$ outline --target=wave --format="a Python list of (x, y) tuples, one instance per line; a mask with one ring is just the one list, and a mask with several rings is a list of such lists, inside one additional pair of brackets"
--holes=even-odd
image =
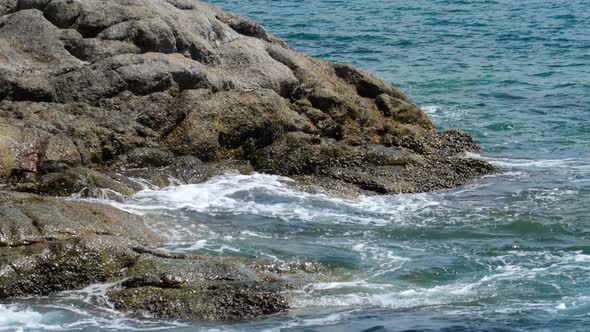
[[(117, 284), (115, 283), (91, 285), (80, 290), (62, 292), (52, 297), (44, 297), (26, 298), (17, 300), (22, 303), (11, 305), (0, 305), (0, 331), (74, 331), (91, 329), (96, 330), (127, 331), (156, 331), (189, 326), (185, 323), (174, 321), (161, 321), (132, 318), (116, 310), (107, 299), (106, 291)], [(30, 307), (28, 303), (35, 303)]]
[(285, 221), (294, 220), (309, 222), (319, 222), (350, 223), (380, 225), (404, 222), (405, 218), (413, 212), (435, 207), (440, 204), (437, 197), (429, 194), (413, 194), (378, 196), (361, 196), (354, 200), (336, 198), (323, 194), (300, 191), (293, 187), (294, 181), (285, 177), (262, 174), (250, 175), (224, 175), (215, 177), (204, 183), (177, 186), (158, 190), (146, 189), (136, 194), (130, 202), (122, 203), (103, 201), (126, 211), (141, 214), (157, 211), (187, 210), (215, 215), (222, 214), (238, 215), (247, 214), (277, 218)]
[(486, 156), (475, 153), (467, 152), (464, 156), (471, 158), (485, 160), (496, 166), (508, 168), (557, 168), (570, 167), (576, 169), (585, 169), (590, 161), (585, 159), (579, 158), (548, 159), (530, 159), (518, 158), (496, 157)]
[(27, 308), (21, 308), (15, 305), (4, 305), (0, 304), (0, 331), (25, 331), (23, 330), (37, 327), (43, 319), (43, 314), (31, 310)]
[(445, 115), (444, 113), (443, 115), (444, 110), (442, 106), (436, 105), (426, 105), (421, 107), (420, 107), (422, 111), (429, 115), (430, 117), (435, 118), (441, 117)]
[(590, 304), (590, 298), (577, 296), (555, 297), (540, 299), (533, 303), (526, 300), (527, 289), (534, 288), (535, 284), (560, 290), (560, 286), (552, 283), (551, 278), (560, 277), (570, 278), (585, 275), (589, 270), (590, 256), (581, 251), (569, 252), (552, 252), (546, 251), (532, 252), (514, 250), (493, 258), (490, 262), (488, 273), (477, 278), (471, 282), (460, 282), (430, 287), (415, 287), (391, 284), (372, 283), (365, 280), (345, 282), (317, 283), (307, 285), (296, 297), (295, 306), (300, 308), (313, 307), (381, 307), (395, 310), (439, 306), (460, 307), (478, 302), (479, 306), (473, 306), (470, 310), (483, 310), (481, 305), (497, 306), (496, 310), (508, 312), (516, 312), (529, 309), (542, 310), (554, 313), (558, 310), (565, 310)]

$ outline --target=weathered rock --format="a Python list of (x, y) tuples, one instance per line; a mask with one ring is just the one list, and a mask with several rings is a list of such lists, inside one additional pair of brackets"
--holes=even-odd
[(0, 300), (19, 296), (48, 295), (61, 291), (81, 288), (97, 282), (110, 282), (126, 278), (120, 287), (112, 289), (108, 295), (117, 308), (140, 314), (146, 313), (161, 318), (187, 319), (228, 320), (246, 319), (287, 310), (288, 306), (285, 294), (289, 281), (281, 278), (274, 270), (258, 264), (255, 269), (248, 268), (246, 260), (229, 260), (181, 255), (169, 255), (145, 248), (157, 244), (157, 237), (142, 224), (139, 218), (110, 207), (81, 202), (71, 202), (28, 195), (0, 192), (2, 205), (0, 209)]
[(122, 283), (121, 289), (111, 291), (108, 295), (115, 307), (127, 311), (142, 313), (147, 312), (160, 318), (214, 320), (236, 320), (256, 317), (286, 310), (288, 306), (284, 293), (285, 288), (279, 284), (274, 284), (261, 280), (257, 275), (242, 264), (225, 262), (218, 260), (203, 259), (189, 257), (184, 259), (143, 256), (130, 270), (128, 274), (133, 277)]
[(121, 163), (125, 167), (131, 168), (154, 167), (158, 167), (170, 165), (174, 159), (174, 155), (168, 150), (161, 149), (157, 148), (134, 148), (125, 155)]
[(0, 248), (0, 298), (3, 299), (20, 296), (43, 295), (49, 295), (61, 291), (81, 288), (96, 282), (102, 282), (122, 277), (125, 269), (132, 265), (138, 255), (128, 248), (134, 245), (132, 241), (120, 237), (100, 236), (84, 236), (84, 237), (46, 243), (39, 243), (24, 247), (10, 248), (6, 247)]
[(22, 191), (55, 196), (70, 196), (75, 194), (80, 198), (94, 198), (109, 199), (117, 201), (124, 201), (126, 197), (131, 196), (143, 188), (141, 185), (123, 176), (112, 173), (107, 174), (98, 172), (90, 169), (80, 167), (68, 169), (62, 172), (49, 173), (38, 178), (36, 182), (17, 186), (16, 189)]
[[(247, 161), (227, 160), (206, 163), (193, 156), (182, 156), (174, 159), (169, 165), (162, 167), (147, 167), (123, 170), (120, 176), (117, 176), (121, 182), (134, 185), (132, 190), (136, 191), (147, 188), (154, 189), (183, 184), (189, 184), (202, 183), (216, 176), (231, 174), (252, 174), (254, 170), (251, 164)], [(95, 186), (95, 190), (83, 190), (80, 194), (84, 197), (92, 197), (105, 198), (123, 201), (129, 199), (129, 194), (117, 194), (115, 185), (113, 190), (105, 190)], [(33, 187), (33, 191), (38, 192), (39, 187)], [(109, 177), (105, 173), (101, 175)], [(144, 187), (136, 188), (138, 185)]]
[(0, 219), (1, 238), (6, 239), (0, 242), (0, 246), (16, 246), (30, 243), (57, 240), (64, 240), (74, 237), (93, 235), (108, 235), (130, 239), (146, 246), (158, 245), (160, 239), (145, 224), (140, 217), (131, 214), (112, 207), (86, 202), (68, 201), (60, 199), (20, 193), (13, 193), (0, 191), (0, 210), (1, 208)]
[(11, 12), (16, 9), (17, 5), (17, 0), (1, 0), (0, 3), (0, 15), (3, 15)]
[(138, 256), (131, 248), (142, 246), (151, 246), (159, 244), (159, 237), (146, 227), (141, 218), (111, 207), (83, 202), (78, 202), (19, 193), (0, 191), (0, 300), (16, 296), (47, 295), (60, 291), (80, 288), (96, 282), (101, 282), (124, 276), (126, 268), (132, 265)]
[(0, 192), (0, 300), (19, 296), (48, 295), (61, 291), (84, 287), (97, 282), (110, 282), (126, 278), (119, 289), (113, 289), (109, 295), (117, 307), (127, 311), (142, 313), (147, 312), (158, 317), (180, 319), (215, 319), (232, 320), (248, 318), (284, 311), (288, 306), (284, 293), (287, 286), (285, 281), (278, 277), (272, 279), (259, 277), (259, 273), (273, 273), (261, 265), (254, 269), (248, 267), (245, 260), (227, 260), (181, 255), (170, 255), (147, 249), (158, 244), (159, 238), (145, 226), (141, 218), (111, 207), (84, 202), (69, 201), (26, 194)]
[(336, 64), (334, 68), (336, 75), (354, 86), (360, 96), (368, 98), (375, 98), (382, 94), (385, 94), (398, 99), (409, 102), (409, 99), (400, 91), (395, 88), (391, 85), (377, 78), (371, 74), (348, 65), (342, 65)]
[(37, 166), (40, 142), (43, 134), (34, 131), (27, 128), (21, 128), (0, 122), (0, 179), (14, 175), (18, 176), (25, 175), (31, 175), (37, 173)]
[[(460, 161), (444, 161), (476, 146), (453, 134), (437, 134), (430, 119), (401, 92), (391, 85), (362, 70), (311, 58), (291, 49), (255, 22), (226, 13), (210, 5), (194, 1), (147, 0), (127, 2), (108, 0), (98, 3), (87, 0), (22, 0), (17, 2), (5, 1), (0, 26), (0, 95), (5, 101), (0, 104), (0, 123), (7, 129), (0, 139), (0, 178), (31, 182), (33, 174), (50, 174), (39, 181), (57, 187), (38, 191), (65, 195), (84, 188), (64, 179), (67, 169), (75, 167), (115, 171), (146, 167), (171, 167), (172, 160), (181, 156), (193, 156), (205, 162), (232, 160), (251, 160), (255, 170), (287, 175), (326, 177), (346, 181), (374, 176), (372, 167), (381, 167), (383, 163), (366, 152), (372, 146), (404, 149), (404, 159), (422, 160), (422, 175), (428, 180), (408, 185), (415, 177), (405, 179), (384, 173), (368, 182), (384, 181), (385, 187), (419, 191), (427, 188), (438, 189), (462, 183), (491, 169), (479, 167), (464, 174), (456, 173), (468, 167), (451, 167)], [(423, 165), (448, 165), (449, 181), (439, 181), (435, 170)], [(330, 168), (347, 169), (351, 172), (333, 172)], [(108, 189), (130, 191), (108, 184)], [(354, 171), (357, 176), (342, 176)], [(53, 179), (61, 178), (63, 185)]]
[(182, 105), (190, 106), (192, 110), (185, 119), (167, 138), (168, 145), (175, 153), (183, 155), (193, 155), (205, 161), (210, 161), (231, 158), (243, 159), (246, 155), (260, 147), (268, 145), (288, 131), (312, 131), (312, 125), (307, 118), (290, 109), (287, 102), (272, 90), (261, 90), (253, 92), (222, 92), (211, 94), (197, 90), (188, 90), (180, 96)]
[(425, 113), (419, 109), (419, 108), (407, 101), (393, 97), (387, 94), (381, 94), (376, 97), (376, 102), (377, 106), (384, 116), (391, 117), (396, 121), (402, 123), (417, 125), (427, 130), (434, 130), (434, 125)]
[(61, 134), (50, 137), (43, 145), (43, 149), (40, 153), (39, 168), (41, 172), (53, 171), (78, 166), (81, 162), (81, 156), (74, 142), (65, 134)]
[(289, 307), (284, 293), (287, 288), (277, 280), (271, 281), (260, 279), (254, 271), (239, 263), (188, 256), (176, 257), (155, 256), (148, 251), (142, 250), (138, 243), (121, 237), (93, 235), (12, 248), (0, 247), (0, 300), (17, 296), (48, 295), (61, 291), (85, 287), (91, 283), (111, 281), (127, 277), (120, 287), (109, 290), (108, 297), (119, 309), (140, 314), (148, 313), (159, 318), (214, 320), (238, 320), (285, 311)]
[(14, 246), (23, 246), (43, 241), (44, 239), (39, 229), (35, 224), (34, 220), (31, 219), (18, 208), (12, 208), (0, 207), (0, 247), (7, 246), (13, 247)]
[(274, 314), (288, 309), (287, 300), (281, 293), (284, 289), (262, 281), (239, 282), (223, 280), (222, 281), (202, 282), (194, 284), (185, 284), (181, 286), (164, 288), (151, 286), (150, 284), (140, 285), (109, 293), (109, 297), (117, 309), (138, 313), (148, 313), (157, 317), (167, 319), (218, 320), (238, 320), (255, 318), (260, 316)]

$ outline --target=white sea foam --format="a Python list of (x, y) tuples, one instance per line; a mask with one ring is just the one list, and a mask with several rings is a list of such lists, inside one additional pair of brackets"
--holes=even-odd
[(304, 320), (294, 320), (283, 323), (280, 326), (268, 328), (261, 330), (264, 332), (278, 332), (283, 331), (287, 329), (307, 327), (318, 326), (323, 326), (323, 327), (337, 324), (343, 321), (347, 316), (351, 316), (356, 310), (350, 310), (346, 312), (342, 312), (334, 313), (321, 317), (317, 318), (308, 318)]
[(141, 186), (144, 190), (147, 189), (158, 189), (160, 188), (147, 180), (142, 178), (128, 177), (129, 180)]
[[(106, 295), (109, 290), (119, 285), (119, 282), (110, 282), (112, 283), (93, 284), (79, 290), (65, 291), (62, 292), (58, 295), (60, 300), (83, 302), (91, 306), (97, 306), (101, 308), (100, 310), (119, 317), (124, 317), (124, 315), (114, 309), (114, 305), (109, 301)], [(79, 315), (84, 313), (78, 312)]]
[(43, 319), (43, 315), (39, 313), (26, 308), (20, 308), (14, 305), (6, 306), (0, 304), (0, 331), (23, 331), (23, 329), (37, 326)]
[(284, 177), (260, 174), (250, 175), (226, 175), (215, 177), (205, 183), (199, 184), (184, 185), (157, 190), (146, 189), (136, 194), (131, 201), (126, 203), (108, 202), (113, 205), (127, 211), (142, 214), (158, 210), (178, 210), (187, 209), (195, 212), (213, 214), (230, 214), (234, 215), (247, 214), (278, 218), (286, 221), (294, 219), (311, 222), (327, 221), (337, 223), (355, 223), (380, 225), (403, 222), (411, 213), (438, 206), (440, 202), (431, 194), (415, 194), (380, 196), (362, 196), (354, 200), (336, 198), (323, 194), (305, 192), (296, 190), (290, 185), (293, 181)]
[(507, 168), (557, 168), (570, 167), (574, 168), (587, 167), (584, 165), (577, 165), (580, 163), (589, 162), (587, 160), (576, 158), (552, 159), (533, 159), (511, 158), (497, 157), (485, 156), (475, 153), (467, 152), (464, 156), (471, 158), (484, 160), (496, 166)]
[(273, 236), (260, 234), (252, 231), (246, 230), (242, 231), (241, 230), (240, 234), (247, 237), (255, 237), (265, 239), (272, 239), (272, 237)]
[(13, 305), (6, 306), (0, 304), (0, 332), (36, 331), (71, 331), (91, 329), (93, 330), (126, 331), (151, 331), (168, 330), (172, 328), (187, 327), (186, 323), (171, 321), (156, 321), (135, 319), (127, 317), (123, 314), (115, 312), (105, 312), (103, 308), (94, 307), (91, 311), (89, 308), (74, 307), (70, 304), (52, 304), (48, 305), (36, 305), (41, 309), (38, 311), (30, 308)]
[[(381, 285), (371, 284), (362, 291), (345, 292), (345, 288), (352, 286), (345, 283), (337, 283), (331, 286), (326, 284), (308, 285), (305, 293), (301, 293), (295, 299), (293, 304), (297, 307), (384, 307), (394, 309), (403, 309), (426, 306), (471, 302), (484, 298), (493, 296), (493, 293), (477, 287), (479, 283), (475, 283), (446, 285), (429, 288), (396, 289), (391, 285)], [(361, 282), (355, 285), (363, 287)]]
[[(400, 285), (375, 283), (364, 280), (314, 283), (308, 285), (295, 295), (295, 306), (300, 308), (313, 307), (382, 307), (394, 309), (406, 309), (418, 307), (446, 305), (450, 306), (482, 301), (493, 303), (494, 299), (517, 295), (518, 292), (526, 290), (528, 283), (535, 282), (560, 290), (562, 287), (544, 279), (559, 277), (572, 278), (577, 275), (584, 275), (590, 271), (590, 256), (581, 251), (569, 252), (531, 252), (514, 250), (497, 257), (491, 261), (488, 274), (482, 276), (471, 282), (460, 282), (426, 288), (420, 287), (404, 287)], [(590, 297), (561, 298), (532, 302), (525, 300), (519, 301), (517, 297), (494, 310), (502, 310), (509, 313), (532, 309), (550, 312), (585, 306), (590, 302)], [(469, 310), (483, 310), (480, 306)], [(457, 314), (465, 314), (465, 310), (459, 310)], [(365, 249), (358, 246), (357, 250)]]
[(129, 331), (152, 331), (165, 330), (177, 327), (187, 327), (186, 323), (174, 321), (163, 321), (143, 320), (130, 317), (123, 313), (116, 310), (106, 297), (106, 292), (118, 283), (107, 283), (103, 284), (95, 284), (79, 290), (62, 292), (52, 297), (41, 297), (19, 300), (24, 303), (35, 302), (34, 308), (23, 304), (5, 306), (0, 304), (0, 331), (67, 331), (91, 329), (95, 330)]
[(421, 107), (421, 110), (430, 115), (435, 115), (435, 114), (440, 112), (441, 108), (441, 106), (435, 105), (426, 105)]
[(206, 247), (208, 241), (205, 239), (201, 239), (203, 240), (199, 240), (189, 247), (184, 250), (188, 251), (194, 251), (202, 249)]

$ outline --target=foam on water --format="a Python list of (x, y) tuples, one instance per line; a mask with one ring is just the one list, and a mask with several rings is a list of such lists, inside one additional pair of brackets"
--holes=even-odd
[[(470, 303), (484, 302), (491, 306), (498, 302), (503, 304), (495, 310), (511, 312), (534, 309), (553, 313), (558, 310), (589, 304), (578, 296), (569, 298), (553, 298), (531, 302), (526, 299), (527, 295), (526, 287), (531, 287), (530, 282), (559, 289), (560, 286), (548, 281), (553, 277), (573, 278), (584, 275), (590, 271), (590, 256), (580, 251), (552, 253), (545, 251), (536, 252), (510, 251), (505, 255), (497, 256), (490, 261), (489, 273), (482, 276), (471, 282), (459, 282), (427, 288), (412, 288), (391, 284), (375, 283), (364, 280), (345, 282), (334, 282), (309, 284), (298, 295), (295, 302), (298, 307), (379, 307), (395, 309), (406, 309), (442, 305), (453, 306), (463, 306)], [(481, 310), (481, 307), (472, 307), (472, 313)], [(509, 305), (502, 303), (510, 298)], [(465, 314), (467, 309), (462, 309), (460, 313)]]
[(522, 159), (514, 158), (496, 157), (484, 156), (480, 154), (467, 152), (466, 157), (484, 160), (496, 166), (507, 168), (518, 168), (522, 169), (533, 168), (574, 168), (585, 169), (588, 165), (590, 161), (589, 159), (579, 158), (548, 159)]
[(39, 313), (26, 308), (20, 308), (15, 305), (4, 305), (0, 304), (0, 331), (21, 331), (25, 328), (30, 328), (38, 325), (43, 319), (43, 315)]
[(108, 203), (127, 211), (142, 214), (159, 210), (181, 210), (186, 209), (196, 212), (212, 214), (231, 214), (235, 215), (246, 214), (278, 218), (287, 221), (295, 219), (300, 221), (313, 222), (329, 221), (336, 223), (353, 223), (382, 225), (392, 223), (402, 223), (406, 216), (416, 211), (435, 207), (440, 204), (433, 195), (425, 194), (382, 196), (362, 196), (355, 200), (340, 199), (323, 194), (302, 192), (293, 188), (293, 180), (280, 176), (260, 174), (250, 175), (224, 175), (215, 177), (202, 184), (183, 185), (156, 190), (146, 189), (136, 194), (130, 202), (124, 204), (110, 201)]
[[(445, 308), (445, 315), (469, 316), (488, 313), (513, 314), (528, 310), (558, 313), (576, 314), (590, 302), (570, 293), (557, 296), (573, 286), (568, 280), (576, 280), (590, 272), (590, 258), (585, 251), (512, 249), (473, 247), (468, 252), (462, 243), (474, 236), (514, 231), (531, 231), (550, 236), (562, 226), (557, 222), (552, 225), (522, 219), (520, 210), (551, 209), (562, 201), (581, 194), (581, 189), (565, 187), (528, 187), (524, 189), (496, 189), (511, 181), (524, 181), (536, 175), (536, 169), (553, 170), (580, 165), (580, 160), (534, 160), (525, 162), (515, 159), (471, 155), (505, 165), (510, 169), (451, 191), (423, 194), (376, 196), (362, 196), (356, 199), (345, 199), (297, 190), (289, 178), (261, 174), (243, 175), (229, 174), (216, 177), (204, 183), (159, 189), (148, 186), (125, 203), (102, 199), (93, 201), (112, 205), (131, 212), (145, 215), (151, 226), (167, 238), (166, 250), (191, 253), (264, 257), (283, 262), (286, 254), (320, 257), (326, 252), (327, 260), (350, 263), (353, 269), (344, 271), (345, 278), (309, 284), (293, 294), (293, 305), (300, 310), (360, 310), (377, 307), (395, 311)], [(0, 324), (0, 328), (32, 326), (39, 330), (69, 330), (95, 328), (129, 331), (186, 328), (185, 323), (135, 319), (115, 311), (105, 298), (105, 291), (114, 284), (92, 285), (82, 290), (62, 293), (49, 304), (0, 308), (6, 312), (16, 313), (10, 322)], [(302, 320), (296, 318), (280, 322), (277, 326), (289, 330), (322, 324), (335, 324), (346, 319), (341, 312)], [(437, 280), (438, 275), (448, 275), (466, 263), (468, 270), (453, 276), (452, 280)], [(476, 204), (471, 201), (483, 190), (494, 192), (494, 196)], [(530, 300), (530, 288), (542, 288), (549, 294)], [(50, 320), (56, 314), (70, 316), (70, 321)], [(313, 237), (298, 238), (298, 232), (313, 233)], [(23, 323), (17, 319), (29, 315), (35, 319)], [(210, 216), (210, 223), (198, 221), (202, 216)], [(503, 206), (510, 213), (498, 212), (498, 204)], [(444, 258), (440, 264), (429, 255)], [(265, 327), (260, 330), (281, 330), (276, 327)], [(463, 263), (447, 261), (451, 256)], [(283, 231), (279, 231), (282, 224), (289, 226)], [(253, 229), (247, 223), (254, 220)], [(433, 279), (427, 285), (424, 280)]]
[(111, 288), (117, 285), (117, 283), (91, 285), (79, 290), (62, 292), (54, 296), (48, 297), (36, 297), (19, 299), (19, 304), (6, 306), (0, 304), (0, 331), (68, 331), (91, 330), (133, 331), (156, 331), (188, 326), (183, 322), (147, 320), (129, 316), (116, 310), (106, 297), (106, 292)]
[(306, 288), (307, 293), (297, 298), (295, 302), (295, 306), (304, 307), (381, 307), (393, 309), (404, 309), (428, 306), (446, 305), (471, 302), (494, 296), (493, 292), (483, 289), (477, 288), (478, 283), (472, 284), (463, 284), (439, 286), (431, 288), (423, 288), (396, 290), (390, 290), (391, 286), (385, 285), (378, 287), (371, 287), (365, 288), (365, 291), (347, 292), (333, 295), (326, 292), (321, 293), (318, 291), (329, 289), (333, 291), (336, 287), (327, 287), (323, 284), (318, 289), (311, 285)]

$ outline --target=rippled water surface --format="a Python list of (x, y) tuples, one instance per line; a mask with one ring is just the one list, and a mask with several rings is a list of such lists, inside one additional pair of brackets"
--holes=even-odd
[(425, 194), (372, 197), (346, 200), (294, 191), (286, 178), (264, 175), (218, 177), (206, 183), (140, 192), (134, 201), (118, 207), (156, 219), (153, 226), (168, 237), (165, 250), (212, 255), (234, 255), (282, 260), (302, 258), (321, 262), (333, 270), (339, 281), (311, 284), (291, 296), (295, 309), (288, 313), (240, 324), (169, 322), (129, 317), (108, 308), (103, 296), (106, 285), (96, 285), (83, 290), (40, 299), (23, 299), (12, 304), (0, 305), (0, 331), (143, 331), (147, 330), (216, 331), (590, 331), (590, 2), (581, 0), (563, 1), (480, 1), (248, 0), (220, 0), (212, 2), (232, 12), (256, 19), (295, 48), (319, 57), (360, 66), (399, 86), (429, 113), (440, 128), (462, 128), (472, 132), (484, 151), (474, 157), (487, 159), (502, 169), (502, 174), (489, 176), (454, 190)]

